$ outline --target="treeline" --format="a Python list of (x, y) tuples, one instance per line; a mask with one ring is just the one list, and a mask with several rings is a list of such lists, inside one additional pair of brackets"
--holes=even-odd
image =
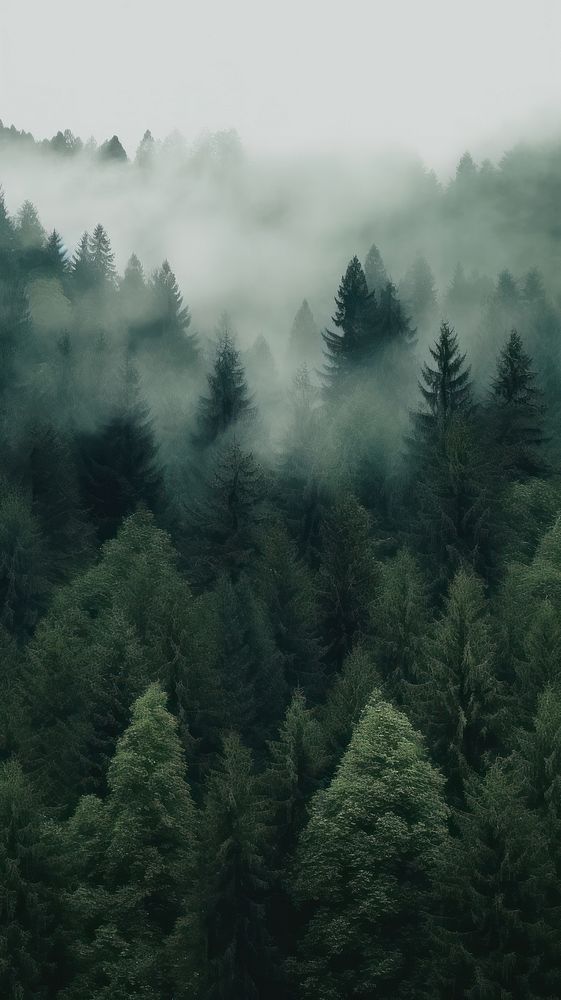
[[(84, 235), (71, 258), (57, 232), (46, 235), (31, 203), (13, 219), (0, 203), (0, 651), (0, 995), (11, 1000), (97, 1000), (225, 998), (552, 998), (561, 994), (561, 670), (561, 481), (558, 477), (560, 368), (553, 338), (557, 312), (535, 271), (519, 283), (503, 274), (482, 303), (460, 271), (447, 294), (447, 306), (480, 311), (483, 348), (472, 372), (459, 329), (440, 321), (434, 281), (423, 263), (396, 288), (375, 246), (363, 264), (353, 257), (338, 287), (332, 324), (320, 335), (307, 302), (299, 309), (288, 344), (289, 384), (275, 378), (266, 340), (242, 355), (228, 317), (222, 318), (213, 343), (197, 335), (169, 263), (147, 276), (134, 255), (120, 277), (104, 227)], [(431, 348), (420, 355), (420, 330), (434, 324)]]

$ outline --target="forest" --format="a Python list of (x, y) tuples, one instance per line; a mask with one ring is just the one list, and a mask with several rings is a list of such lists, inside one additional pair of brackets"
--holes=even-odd
[[(255, 281), (255, 300), (283, 298), (291, 323), (275, 317), (256, 334), (250, 283), (228, 309), (216, 275), (216, 310), (200, 322), (170, 259), (146, 267), (131, 245), (121, 268), (106, 226), (96, 219), (70, 249), (61, 230), (42, 227), (50, 204), (11, 203), (9, 185), (0, 199), (0, 992), (1, 1000), (468, 1000), (556, 1000), (561, 994), (561, 302), (558, 206), (561, 187), (561, 143), (514, 147), (497, 165), (464, 155), (448, 183), (418, 164), (405, 164), (395, 198), (352, 205), (347, 225), (337, 221), (306, 298), (287, 261), (287, 280)], [(46, 142), (1, 126), (0, 162), (11, 178), (19, 161), (29, 184), (72, 161), (117, 203), (127, 185), (144, 192), (164, 185), (166, 148), (147, 134), (131, 160), (116, 136), (98, 149), (65, 132)], [(252, 172), (234, 134), (212, 136), (188, 159), (174, 151), (174, 184), (219, 186), (249, 215)], [(296, 235), (285, 220), (301, 210), (291, 175), (260, 189), (259, 230)], [(79, 184), (67, 188), (79, 214)]]

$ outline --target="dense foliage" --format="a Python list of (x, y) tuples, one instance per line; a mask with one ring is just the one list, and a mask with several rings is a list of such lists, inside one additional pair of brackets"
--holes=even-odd
[[(134, 253), (120, 275), (107, 231), (98, 223), (70, 256), (57, 230), (47, 235), (30, 201), (13, 218), (0, 197), (0, 995), (7, 1000), (202, 1000), (428, 998), (486, 1000), (552, 1000), (561, 993), (561, 354), (561, 301), (542, 253), (555, 237), (535, 186), (511, 221), (517, 247), (535, 228), (536, 267), (516, 279), (507, 271), (480, 278), (454, 262), (448, 288), (439, 288), (423, 254), (393, 281), (378, 245), (351, 260), (335, 291), (334, 315), (322, 333), (305, 299), (281, 347), (262, 338), (247, 351), (226, 314), (212, 339), (199, 332), (168, 260), (148, 276)], [(439, 219), (467, 217), (475, 206), (516, 204), (520, 152), (495, 169), (463, 158), (448, 191), (437, 194)], [(116, 136), (88, 156), (133, 169)], [(71, 133), (58, 133), (48, 146), (48, 156), (86, 155)], [(157, 151), (147, 132), (133, 167), (149, 170)], [(31, 137), (0, 126), (0, 143), (35, 146)]]

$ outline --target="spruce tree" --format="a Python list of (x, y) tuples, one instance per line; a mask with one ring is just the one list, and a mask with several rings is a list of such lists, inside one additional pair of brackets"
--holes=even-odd
[(283, 674), (289, 691), (299, 687), (312, 702), (317, 702), (324, 688), (319, 637), (320, 612), (311, 573), (298, 557), (295, 547), (281, 521), (267, 527), (260, 544), (260, 557), (257, 569), (257, 587), (267, 611), (277, 649), (281, 657)]
[(67, 251), (61, 236), (54, 228), (47, 238), (46, 244), (43, 256), (43, 269), (46, 276), (63, 281), (67, 278), (69, 266)]
[(56, 973), (54, 966), (57, 938), (57, 924), (60, 919), (60, 908), (56, 905), (54, 862), (45, 829), (45, 815), (38, 797), (21, 767), (14, 759), (0, 764), (0, 882), (2, 889), (0, 896), (0, 994), (6, 1000), (44, 1000), (55, 995)]
[(70, 286), (76, 296), (91, 290), (94, 286), (95, 282), (95, 274), (92, 257), (91, 246), (91, 238), (89, 233), (85, 231), (80, 239), (78, 246), (72, 259), (70, 272), (71, 278)]
[(370, 648), (365, 645), (357, 645), (346, 658), (340, 671), (334, 676), (324, 704), (320, 709), (320, 718), (332, 764), (337, 765), (340, 758), (348, 746), (355, 728), (374, 690), (380, 687), (380, 676)]
[(425, 690), (414, 698), (413, 709), (417, 711), (431, 751), (436, 761), (443, 769), (448, 781), (448, 796), (453, 805), (462, 807), (465, 782), (472, 773), (481, 773), (487, 752), (496, 747), (499, 729), (500, 689), (494, 670), (495, 646), (490, 618), (485, 602), (482, 582), (473, 574), (460, 569), (452, 581), (443, 616), (431, 630), (420, 660), (420, 676)]
[[(265, 861), (268, 818), (268, 809), (261, 795), (250, 752), (235, 734), (225, 738), (222, 756), (216, 769), (209, 778), (207, 795), (201, 822), (202, 863), (199, 876), (199, 896), (201, 900), (201, 941), (193, 968), (186, 962), (179, 978), (179, 996), (186, 1000), (194, 996), (206, 1000), (219, 1000), (226, 997), (236, 1000), (253, 1000), (270, 994), (272, 949), (265, 923), (265, 899), (270, 880)], [(178, 954), (183, 952), (196, 931), (187, 924), (176, 933)]]
[(135, 162), (140, 168), (148, 168), (153, 166), (155, 153), (155, 142), (150, 130), (146, 130), (136, 151)]
[(141, 396), (139, 378), (134, 365), (127, 358), (121, 377), (121, 396), (111, 417), (96, 431), (82, 435), (79, 441), (80, 459), (80, 477), (84, 506), (91, 514), (100, 540), (104, 540), (114, 535), (122, 519), (142, 504), (155, 512), (160, 511), (163, 500), (163, 484), (158, 462), (158, 453), (148, 408)]
[[(197, 866), (198, 842), (198, 819), (185, 777), (185, 763), (177, 733), (177, 724), (166, 708), (165, 697), (158, 685), (152, 685), (133, 705), (131, 724), (121, 738), (109, 769), (109, 795), (105, 804), (90, 798), (83, 799), (67, 830), (68, 847), (85, 860), (68, 897), (79, 927), (76, 954), (76, 974), (65, 995), (71, 1000), (86, 995), (93, 1000), (105, 1000), (135, 996), (162, 999), (172, 994), (171, 971), (167, 958), (170, 937), (188, 902)], [(89, 845), (82, 832), (85, 824), (91, 827), (91, 817), (97, 828)]]
[(515, 478), (543, 475), (548, 467), (539, 451), (544, 442), (542, 394), (535, 384), (535, 375), (531, 368), (531, 358), (525, 353), (520, 335), (514, 329), (499, 355), (496, 374), (492, 384), (491, 413), (493, 436), (498, 447), (501, 462), (508, 475)]
[(390, 280), (381, 291), (378, 298), (377, 322), (376, 323), (378, 351), (392, 352), (394, 356), (413, 346), (416, 332), (411, 326), (409, 317), (397, 293), (395, 286)]
[(437, 302), (434, 276), (425, 256), (419, 255), (408, 272), (404, 280), (402, 292), (410, 310), (415, 325), (425, 331), (430, 328), (435, 318)]
[(415, 559), (408, 550), (401, 550), (393, 559), (383, 563), (380, 569), (380, 587), (371, 611), (372, 629), (377, 663), (386, 693), (397, 704), (407, 704), (410, 698), (415, 696), (414, 686), (418, 680), (417, 676), (419, 653), (428, 622), (428, 596), (425, 582)]
[(324, 351), (326, 361), (324, 373), (325, 392), (328, 397), (339, 396), (348, 386), (348, 380), (357, 373), (357, 369), (368, 360), (375, 344), (376, 318), (376, 300), (369, 291), (363, 269), (356, 255), (350, 262), (341, 280), (335, 302), (337, 308), (332, 320), (340, 333), (336, 333), (326, 330), (322, 334), (325, 346)]
[(89, 242), (89, 258), (91, 265), (94, 284), (98, 290), (108, 290), (114, 288), (116, 284), (116, 272), (113, 253), (108, 235), (101, 223), (95, 227)]
[(187, 368), (193, 368), (197, 366), (199, 358), (198, 340), (196, 334), (190, 333), (191, 315), (189, 309), (184, 303), (177, 281), (168, 261), (166, 259), (160, 268), (153, 274), (150, 284), (149, 331), (153, 344), (165, 362), (180, 365)]
[(238, 443), (234, 442), (218, 449), (209, 470), (192, 501), (186, 507), (185, 537), (183, 545), (190, 583), (199, 587), (212, 583), (224, 571), (235, 580), (256, 554), (258, 542), (258, 529), (263, 517), (263, 504), (265, 496), (265, 482), (263, 472), (251, 453), (243, 450)]
[(0, 488), (0, 623), (19, 639), (24, 639), (31, 634), (41, 611), (45, 607), (50, 587), (50, 578), (45, 544), (37, 517), (33, 512), (29, 498), (10, 485), (3, 483)]
[(422, 381), (418, 384), (426, 407), (415, 414), (415, 424), (422, 441), (431, 441), (437, 432), (447, 427), (454, 414), (469, 415), (473, 406), (472, 387), (469, 368), (465, 366), (465, 354), (460, 353), (457, 337), (452, 328), (445, 322), (441, 325), (439, 337), (430, 351), (436, 367), (424, 363), (422, 369)]
[(208, 387), (208, 394), (199, 399), (197, 421), (198, 429), (195, 438), (197, 444), (204, 447), (212, 444), (227, 430), (251, 419), (255, 412), (248, 389), (243, 366), (233, 338), (229, 332), (224, 332), (218, 339), (212, 371), (207, 377)]
[(376, 244), (372, 244), (366, 256), (364, 264), (364, 272), (368, 288), (370, 292), (375, 294), (378, 298), (383, 289), (387, 286), (389, 279), (381, 254)]
[(378, 569), (373, 555), (368, 514), (350, 494), (338, 501), (325, 521), (322, 533), (322, 553), (318, 579), (318, 590), (322, 620), (322, 638), (326, 648), (326, 660), (330, 669), (339, 669), (345, 657), (368, 630), (370, 605), (374, 598), (378, 579)]
[(442, 798), (442, 778), (428, 762), (420, 740), (405, 717), (375, 695), (367, 705), (334, 778), (326, 790), (318, 792), (311, 804), (309, 821), (299, 841), (293, 880), (293, 893), (307, 915), (307, 928), (292, 970), (297, 996), (334, 1000), (354, 996), (392, 998), (416, 996), (423, 983), (428, 943), (428, 915), (437, 861), (446, 841), (446, 812)]
[(441, 914), (437, 936), (437, 972), (430, 995), (452, 1000), (468, 997), (480, 1000), (490, 997), (551, 998), (559, 993), (559, 920), (553, 863), (539, 817), (525, 806), (518, 789), (502, 763), (495, 763), (483, 779), (470, 781), (467, 799), (468, 811), (458, 816), (460, 835), (451, 844), (440, 875)]
[(289, 337), (288, 348), (288, 356), (291, 367), (296, 369), (305, 364), (313, 368), (317, 366), (321, 359), (320, 347), (321, 347), (320, 333), (309, 305), (307, 299), (304, 299), (294, 318)]

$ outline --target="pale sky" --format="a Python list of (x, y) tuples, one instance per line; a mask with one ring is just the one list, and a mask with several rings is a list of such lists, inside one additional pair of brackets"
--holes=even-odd
[(339, 0), (197, 0), (0, 0), (0, 119), (44, 138), (67, 126), (85, 139), (92, 133), (99, 141), (117, 132), (130, 155), (147, 127), (159, 138), (178, 128), (189, 140), (203, 129), (237, 128), (246, 147), (271, 151), (355, 149), (397, 145), (416, 150), (431, 165), (439, 166), (469, 146), (477, 153), (495, 152), (531, 131), (557, 130), (561, 120), (561, 0)]

